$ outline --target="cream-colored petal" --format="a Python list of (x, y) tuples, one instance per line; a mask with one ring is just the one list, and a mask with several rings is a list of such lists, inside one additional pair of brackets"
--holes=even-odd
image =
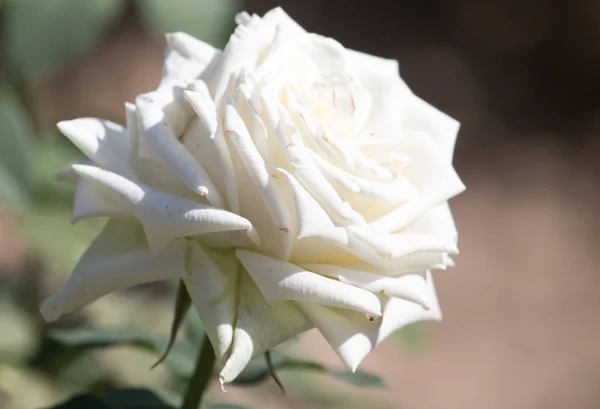
[(448, 163), (452, 163), (454, 148), (460, 125), (458, 121), (448, 115), (417, 96), (413, 95), (409, 102), (406, 104), (402, 114), (404, 129), (410, 131), (410, 130), (427, 132), (435, 141), (438, 145), (444, 157)]
[(225, 364), (220, 371), (219, 378), (222, 384), (230, 382), (236, 378), (252, 358), (259, 356), (271, 348), (313, 327), (312, 324), (298, 308), (295, 303), (285, 301), (281, 302), (267, 303), (251, 277), (245, 271), (240, 276), (237, 315), (232, 346)]
[(369, 224), (370, 228), (382, 232), (393, 232), (403, 228), (413, 222), (428, 211), (445, 202), (465, 189), (464, 185), (451, 165), (444, 156), (434, 141), (428, 134), (419, 132), (408, 134), (402, 139), (393, 141), (388, 148), (397, 152), (401, 152), (411, 158), (413, 163), (403, 170), (404, 175), (419, 191), (419, 195), (408, 202)]
[(427, 298), (428, 310), (413, 302), (398, 298), (389, 298), (385, 304), (382, 318), (370, 321), (363, 315), (350, 311), (336, 309), (308, 303), (298, 303), (300, 308), (314, 324), (332, 347), (349, 370), (355, 371), (366, 356), (375, 346), (383, 341), (394, 332), (409, 324), (421, 321), (433, 320), (437, 321), (441, 320), (441, 312), (431, 276), (428, 272), (425, 297)]
[[(205, 168), (211, 178), (218, 187), (224, 190), (229, 210), (235, 213), (240, 213), (239, 198), (235, 174), (230, 152), (221, 128), (218, 123), (216, 109), (205, 83), (197, 80), (193, 85), (191, 90), (185, 91), (184, 95), (198, 117), (190, 126), (194, 128), (189, 132), (185, 134), (182, 142), (188, 150)], [(193, 132), (195, 127), (198, 131)]]
[(121, 174), (125, 176), (131, 176), (126, 163), (128, 142), (127, 136), (122, 126), (114, 123), (110, 121), (93, 118), (79, 118), (72, 120), (59, 122), (57, 126), (61, 132), (74, 144), (90, 159), (95, 163), (104, 168), (113, 172)]
[(314, 162), (328, 179), (337, 183), (353, 194), (361, 195), (368, 199), (387, 205), (399, 205), (417, 196), (418, 194), (417, 190), (410, 184), (406, 178), (399, 176), (394, 181), (385, 182), (369, 180), (355, 176), (339, 168), (325, 160), (313, 151), (307, 150)]
[(223, 360), (233, 341), (233, 328), (235, 321), (241, 268), (233, 251), (217, 251), (206, 248), (197, 243), (191, 243), (191, 254), (189, 258), (188, 275), (183, 279), (194, 305), (203, 323), (204, 327), (220, 363), (224, 364)]
[(223, 208), (223, 202), (218, 190), (204, 168), (176, 138), (170, 126), (165, 120), (164, 114), (151, 94), (142, 94), (135, 99), (141, 126), (147, 142), (147, 146), (154, 158), (161, 161), (179, 175), (183, 182), (192, 190), (202, 196), (206, 196), (211, 205)]
[(426, 273), (426, 303), (429, 308), (427, 310), (416, 304), (399, 298), (390, 298), (384, 307), (383, 311), (383, 315), (377, 338), (377, 343), (381, 342), (394, 332), (410, 324), (422, 321), (442, 321), (442, 315), (431, 272)]
[(73, 273), (62, 289), (45, 300), (41, 307), (41, 313), (48, 322), (58, 319), (61, 315), (73, 312), (91, 303), (102, 296), (121, 289), (144, 283), (181, 277), (185, 275), (184, 265), (185, 257), (188, 247), (185, 240), (177, 240), (155, 255), (148, 249), (142, 228), (138, 222), (130, 220), (119, 220), (115, 219), (108, 222), (104, 229), (81, 258)]
[(81, 176), (96, 183), (98, 187), (106, 190), (118, 204), (127, 207), (131, 213), (142, 222), (150, 246), (154, 251), (158, 251), (177, 238), (200, 235), (206, 233), (234, 230), (252, 230), (252, 224), (242, 217), (224, 210), (197, 203), (184, 198), (170, 195), (146, 185), (136, 183), (118, 175), (95, 167), (82, 165), (73, 165), (76, 172)]
[(272, 258), (262, 254), (246, 250), (237, 250), (236, 255), (258, 286), (267, 301), (272, 302), (290, 300), (295, 301), (316, 303), (329, 306), (355, 310), (374, 316), (379, 316), (381, 312), (379, 299), (371, 292), (313, 273), (293, 264)]
[(168, 83), (185, 81), (190, 82), (198, 77), (214, 57), (220, 52), (210, 45), (183, 32), (167, 33), (166, 36), (167, 46), (165, 52), (165, 56), (163, 70), (163, 77), (159, 86), (166, 87)]
[[(232, 105), (227, 105), (225, 112), (225, 134), (233, 144), (243, 164), (248, 175), (253, 183), (275, 226), (279, 231), (285, 233), (280, 235), (282, 246), (279, 256), (284, 259), (289, 258), (294, 238), (292, 222), (292, 216), (277, 180), (270, 171), (256, 148), (242, 119)], [(252, 220), (252, 216), (247, 216)]]
[(287, 180), (291, 190), (295, 207), (296, 223), (298, 232), (297, 238), (300, 239), (312, 237), (321, 238), (326, 238), (341, 245), (347, 244), (347, 233), (345, 229), (335, 226), (331, 219), (315, 199), (306, 190), (295, 177), (284, 169), (278, 168), (277, 172)]
[(71, 221), (73, 223), (86, 218), (109, 217), (121, 218), (130, 216), (131, 214), (127, 207), (120, 204), (116, 201), (108, 194), (98, 187), (95, 183), (84, 178), (78, 177), (75, 189), (73, 209)]
[(296, 143), (292, 143), (287, 146), (286, 151), (288, 159), (293, 168), (293, 174), (319, 203), (323, 206), (329, 215), (338, 223), (344, 225), (352, 224), (363, 225), (367, 225), (364, 220), (347, 202), (343, 202), (339, 195), (315, 164), (304, 147)]
[(456, 244), (458, 240), (458, 232), (448, 203), (446, 202), (432, 209), (419, 218), (402, 230), (402, 234), (409, 234), (413, 233), (418, 234), (426, 234), (438, 237), (449, 243), (453, 243)]
[[(167, 45), (162, 78), (155, 94), (156, 101), (164, 112), (166, 120), (172, 128), (174, 134), (178, 137), (182, 134), (193, 113), (183, 96), (184, 91), (189, 83), (198, 77), (209, 66), (211, 62), (217, 59), (220, 52), (209, 45), (184, 33), (172, 33), (166, 35)], [(145, 154), (142, 143), (142, 157)]]
[(244, 67), (255, 65), (260, 57), (260, 53), (268, 47), (274, 38), (277, 26), (285, 26), (286, 30), (297, 35), (304, 33), (303, 29), (296, 23), (280, 8), (276, 8), (266, 13), (262, 18), (243, 19), (243, 24), (238, 25), (228, 42), (222, 54), (215, 60), (215, 64), (208, 67), (201, 77), (207, 84), (212, 96), (216, 101), (222, 97), (232, 73), (237, 73)]
[(347, 229), (351, 234), (372, 247), (378, 252), (386, 257), (395, 258), (400, 258), (412, 254), (424, 252), (437, 252), (458, 254), (458, 249), (456, 243), (434, 235), (418, 233), (405, 233), (403, 232), (398, 234), (382, 233), (355, 226), (349, 226)]
[(367, 354), (376, 346), (378, 330), (381, 320), (378, 319), (370, 321), (366, 315), (351, 311), (332, 308), (310, 303), (299, 303), (298, 305), (302, 311), (318, 329), (340, 358), (348, 370), (354, 372)]
[(188, 188), (174, 171), (159, 161), (147, 156), (140, 155), (140, 135), (139, 123), (136, 106), (130, 103), (126, 103), (127, 132), (129, 144), (128, 151), (128, 165), (135, 176), (140, 182), (158, 189), (170, 194), (194, 200), (199, 199), (199, 196)]
[(390, 81), (399, 78), (399, 65), (397, 60), (388, 59), (368, 54), (358, 51), (346, 49), (346, 56), (353, 71), (362, 79), (366, 81), (369, 80), (365, 77), (374, 76)]
[(379, 275), (366, 271), (355, 270), (343, 267), (332, 265), (306, 263), (301, 266), (316, 273), (336, 278), (342, 282), (366, 289), (375, 293), (381, 293), (390, 297), (399, 298), (417, 303), (425, 308), (429, 308), (427, 304), (428, 298), (426, 295), (426, 280), (420, 275), (407, 275), (399, 277), (388, 277)]

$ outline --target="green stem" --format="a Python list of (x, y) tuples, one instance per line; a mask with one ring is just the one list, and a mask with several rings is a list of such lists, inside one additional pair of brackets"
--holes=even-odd
[(200, 405), (202, 398), (212, 376), (215, 359), (214, 351), (209, 339), (205, 336), (202, 344), (202, 348), (199, 353), (194, 372), (189, 382), (188, 386), (181, 409), (198, 409)]

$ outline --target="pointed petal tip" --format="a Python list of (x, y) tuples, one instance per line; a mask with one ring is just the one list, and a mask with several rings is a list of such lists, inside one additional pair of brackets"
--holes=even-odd
[(53, 299), (53, 295), (42, 302), (40, 308), (40, 312), (42, 316), (47, 323), (54, 322), (62, 315), (60, 310), (56, 304)]
[(259, 235), (256, 229), (252, 226), (247, 230), (247, 232), (248, 236), (253, 243), (260, 247), (261, 245), (261, 240)]

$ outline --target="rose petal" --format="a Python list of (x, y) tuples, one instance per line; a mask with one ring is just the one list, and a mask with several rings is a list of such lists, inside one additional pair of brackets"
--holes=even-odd
[(76, 268), (62, 289), (45, 300), (41, 308), (41, 313), (47, 321), (54, 321), (64, 314), (71, 313), (105, 295), (118, 290), (144, 283), (181, 277), (185, 274), (184, 263), (187, 246), (186, 240), (177, 240), (165, 248), (158, 254), (154, 254), (148, 249), (142, 228), (136, 221), (126, 220), (111, 220), (81, 258)]
[(167, 44), (164, 61), (163, 74), (159, 88), (168, 86), (168, 83), (179, 82), (183, 81), (190, 82), (199, 76), (213, 58), (220, 53), (220, 52), (210, 45), (194, 37), (182, 32), (168, 33), (165, 36)]
[(393, 234), (376, 232), (356, 226), (348, 226), (348, 232), (354, 235), (361, 240), (372, 247), (381, 254), (387, 257), (394, 258), (400, 258), (412, 254), (424, 252), (432, 252), (449, 253), (458, 254), (458, 249), (455, 243), (443, 239), (437, 236), (418, 233), (407, 233)]
[(380, 303), (378, 298), (370, 292), (322, 276), (305, 270), (299, 266), (264, 255), (246, 250), (235, 250), (238, 258), (257, 284), (263, 295), (269, 302), (289, 300), (316, 303), (341, 308), (351, 309), (375, 316), (380, 316)]
[(240, 267), (233, 252), (222, 254), (204, 247), (197, 243), (191, 243), (191, 256), (189, 260), (188, 274), (184, 279), (187, 290), (201, 319), (219, 362), (224, 363), (225, 356), (233, 340), (233, 327), (236, 315), (236, 301), (240, 271)]
[(283, 342), (300, 333), (312, 328), (312, 324), (298, 308), (295, 302), (282, 302), (266, 303), (263, 296), (252, 279), (248, 274), (244, 273), (240, 276), (237, 316), (234, 332), (233, 341), (229, 357), (219, 374), (221, 384), (233, 381), (252, 359), (262, 354), (271, 348)]
[(390, 298), (384, 307), (382, 320), (377, 340), (377, 344), (381, 342), (394, 332), (410, 324), (422, 321), (442, 321), (442, 315), (431, 272), (427, 272), (426, 277), (426, 292), (428, 311), (413, 303), (397, 298)]
[(163, 112), (150, 94), (144, 94), (135, 98), (141, 125), (145, 133), (146, 140), (154, 158), (160, 160), (180, 176), (182, 180), (189, 188), (202, 196), (206, 196), (209, 202), (213, 205), (219, 207), (223, 207), (223, 201), (216, 187), (208, 175), (206, 171), (176, 138), (169, 126), (165, 121)]
[(441, 321), (441, 313), (431, 276), (428, 272), (427, 279), (427, 294), (429, 310), (424, 309), (415, 303), (398, 298), (389, 298), (385, 305), (382, 318), (370, 322), (363, 316), (354, 312), (330, 308), (308, 303), (298, 303), (299, 307), (316, 326), (350, 371), (355, 371), (366, 356), (375, 346), (385, 340), (389, 335), (405, 326), (416, 322), (430, 320)]
[(130, 172), (126, 165), (126, 158), (128, 141), (123, 127), (110, 121), (93, 118), (80, 118), (72, 120), (59, 122), (57, 126), (61, 132), (74, 144), (90, 159), (95, 163), (108, 170), (126, 176), (130, 176)]
[(463, 191), (465, 187), (453, 168), (444, 157), (434, 141), (426, 133), (412, 133), (402, 139), (391, 142), (390, 148), (395, 151), (402, 152), (412, 159), (413, 163), (403, 170), (404, 176), (420, 191), (418, 196), (384, 216), (370, 223), (369, 228), (382, 232), (393, 232), (405, 227), (430, 210)]
[(71, 222), (75, 223), (80, 220), (88, 218), (105, 217), (110, 217), (121, 218), (131, 216), (127, 208), (116, 201), (109, 195), (99, 189), (93, 182), (79, 177), (75, 188), (74, 201)]
[(343, 202), (339, 195), (336, 191), (326, 179), (305, 150), (305, 148), (295, 143), (293, 143), (287, 146), (286, 151), (289, 161), (294, 170), (294, 175), (311, 194), (325, 209), (332, 218), (338, 223), (344, 225), (352, 224), (363, 225), (367, 225), (364, 220), (347, 202)]
[(196, 81), (193, 85), (191, 90), (185, 91), (184, 96), (198, 116), (198, 126), (199, 130), (195, 137), (191, 133), (187, 139), (184, 135), (183, 143), (193, 156), (202, 164), (206, 164), (206, 170), (217, 185), (225, 189), (228, 207), (233, 213), (239, 213), (239, 198), (232, 159), (222, 131), (217, 121), (216, 109), (204, 82)]
[(360, 287), (375, 293), (382, 293), (390, 297), (400, 298), (405, 300), (414, 302), (425, 308), (429, 308), (427, 304), (428, 299), (425, 295), (426, 289), (426, 281), (421, 275), (407, 275), (396, 278), (382, 276), (365, 271), (354, 270), (334, 265), (314, 264), (307, 263), (302, 266), (313, 272), (335, 278), (345, 283)]
[(304, 188), (297, 179), (284, 169), (277, 168), (277, 172), (281, 175), (285, 177), (291, 189), (295, 207), (296, 223), (298, 231), (297, 239), (313, 237), (322, 238), (326, 238), (341, 245), (347, 244), (347, 234), (345, 229), (335, 226), (331, 219), (315, 199)]
[(298, 305), (302, 311), (318, 329), (337, 354), (347, 368), (352, 372), (356, 371), (361, 362), (368, 353), (376, 346), (378, 329), (380, 324), (380, 319), (371, 321), (363, 314), (351, 311), (331, 308), (316, 304), (306, 303), (299, 303)]
[(406, 104), (402, 114), (404, 129), (418, 131), (423, 131), (428, 133), (438, 145), (447, 163), (452, 162), (454, 148), (460, 125), (458, 121), (433, 106), (417, 96), (413, 95), (409, 103)]
[(73, 165), (76, 172), (81, 176), (98, 184), (98, 187), (106, 189), (117, 203), (128, 208), (130, 212), (142, 222), (151, 249), (157, 252), (177, 238), (199, 235), (205, 233), (234, 230), (251, 230), (252, 226), (249, 221), (235, 214), (188, 200), (184, 198), (170, 195), (143, 184), (137, 184), (116, 174), (95, 167), (82, 165)]
[(265, 206), (277, 229), (287, 234), (282, 235), (281, 239), (283, 240), (282, 258), (288, 258), (291, 251), (291, 247), (293, 242), (293, 231), (292, 220), (290, 212), (281, 191), (277, 185), (277, 181), (268, 170), (266, 165), (259, 152), (254, 145), (243, 120), (231, 105), (227, 105), (225, 113), (225, 134), (232, 142), (250, 178), (254, 184)]

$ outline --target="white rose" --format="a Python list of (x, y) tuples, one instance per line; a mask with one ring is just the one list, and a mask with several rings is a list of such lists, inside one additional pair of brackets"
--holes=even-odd
[(135, 105), (126, 104), (127, 128), (102, 120), (86, 118), (59, 123), (60, 130), (89, 157), (62, 175), (77, 182), (73, 219), (109, 217), (106, 227), (84, 255), (65, 287), (43, 303), (42, 313), (49, 321), (71, 312), (112, 291), (151, 281), (182, 277), (216, 353), (222, 382), (233, 381), (250, 359), (300, 332), (316, 326), (349, 369), (354, 371), (368, 353), (395, 330), (415, 321), (442, 319), (430, 271), (452, 265), (448, 255), (457, 253), (457, 233), (446, 201), (465, 189), (450, 163), (459, 123), (415, 96), (399, 76), (397, 62), (347, 50), (334, 40), (306, 32), (278, 8), (261, 18), (243, 13), (237, 16), (238, 26), (223, 52), (185, 34), (169, 34), (164, 75), (157, 90), (137, 97)]

